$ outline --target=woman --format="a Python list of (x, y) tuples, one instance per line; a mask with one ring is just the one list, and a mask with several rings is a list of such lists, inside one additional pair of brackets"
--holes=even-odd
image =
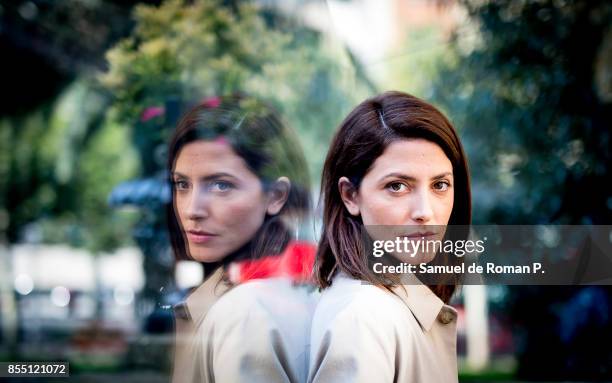
[(292, 133), (269, 107), (252, 98), (230, 97), (210, 99), (188, 111), (176, 128), (170, 143), (168, 167), (172, 185), (172, 203), (168, 211), (168, 221), (174, 253), (180, 259), (194, 260), (203, 264), (205, 272), (205, 282), (192, 292), (184, 304), (177, 306), (177, 338), (173, 377), (173, 382), (248, 382), (267, 381), (290, 382), (305, 381), (307, 370), (307, 351), (311, 308), (306, 291), (293, 288), (292, 281), (279, 269), (272, 275), (276, 278), (252, 280), (239, 285), (229, 274), (230, 267), (249, 261), (249, 270), (257, 269), (257, 262), (273, 256), (292, 256), (292, 234), (296, 229), (295, 224), (305, 217), (309, 206), (305, 160)]
[[(471, 203), (468, 168), (465, 155), (455, 130), (445, 116), (431, 105), (413, 96), (399, 92), (388, 92), (362, 102), (345, 118), (333, 140), (325, 162), (321, 186), (324, 200), (323, 231), (315, 262), (315, 278), (322, 292), (312, 323), (309, 382), (457, 382), (456, 346), (456, 311), (447, 305), (456, 287), (456, 278), (436, 279), (437, 284), (427, 286), (412, 275), (396, 275), (378, 274), (372, 270), (372, 256), (362, 238), (376, 239), (387, 234), (380, 228), (388, 227), (391, 233), (398, 228), (404, 228), (419, 237), (454, 236), (458, 234), (446, 232), (447, 225), (469, 225), (471, 220)], [(417, 258), (419, 262), (454, 263), (456, 258), (437, 254), (434, 259), (426, 253)], [(397, 261), (411, 261), (393, 253)], [(416, 236), (405, 234), (412, 239)]]

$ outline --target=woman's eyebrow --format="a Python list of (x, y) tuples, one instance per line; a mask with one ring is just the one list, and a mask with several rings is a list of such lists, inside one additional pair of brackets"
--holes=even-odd
[(200, 178), (205, 181), (213, 180), (225, 177), (228, 178), (237, 179), (237, 177), (229, 173), (225, 172), (215, 172), (217, 173), (213, 173)]
[[(212, 180), (220, 178), (227, 177), (236, 179), (237, 178), (233, 175), (229, 173), (225, 172), (216, 172), (218, 173), (213, 173), (200, 178), (200, 179), (205, 181)], [(191, 178), (179, 172), (174, 171), (171, 176), (181, 178), (189, 179)]]
[(403, 180), (412, 181), (416, 181), (416, 178), (402, 173), (395, 172), (384, 175), (380, 180), (382, 181), (388, 178), (398, 178)]
[(451, 172), (444, 172), (446, 173), (442, 173), (431, 178), (431, 180), (433, 180), (443, 178), (447, 176), (453, 176), (453, 173)]
[(190, 177), (186, 177), (188, 176), (182, 174), (182, 173), (174, 171), (171, 172), (172, 177), (184, 178), (188, 179)]
[[(388, 174), (384, 176), (380, 179), (381, 181), (387, 178), (397, 178), (413, 182), (417, 181), (416, 177), (411, 176), (401, 173), (394, 172)], [(446, 177), (447, 176), (453, 176), (453, 172), (445, 172), (431, 177), (431, 180), (434, 180)]]

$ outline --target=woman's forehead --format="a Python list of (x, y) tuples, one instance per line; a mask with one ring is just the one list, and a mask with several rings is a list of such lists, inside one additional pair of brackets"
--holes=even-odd
[(175, 162), (174, 171), (187, 175), (187, 173), (193, 173), (195, 174), (228, 171), (242, 173), (246, 172), (251, 173), (243, 158), (238, 155), (227, 141), (223, 139), (217, 139), (210, 141), (201, 140), (192, 142), (185, 145), (179, 152)]
[(418, 138), (420, 139), (404, 139), (395, 141), (388, 146), (382, 154), (375, 161), (369, 172), (374, 174), (385, 173), (404, 173), (409, 172), (411, 176), (424, 175), (437, 175), (449, 172), (452, 172), (452, 164), (440, 146), (430, 141)]

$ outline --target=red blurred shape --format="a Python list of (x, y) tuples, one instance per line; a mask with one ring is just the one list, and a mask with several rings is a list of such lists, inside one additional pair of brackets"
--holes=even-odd
[(288, 277), (294, 281), (302, 283), (311, 281), (312, 275), (312, 271), (316, 249), (316, 245), (306, 242), (296, 241), (290, 243), (283, 253), (276, 255), (263, 257), (258, 259), (236, 262), (231, 265), (229, 271), (230, 280), (235, 283), (240, 283), (255, 279), (262, 279), (276, 277)]

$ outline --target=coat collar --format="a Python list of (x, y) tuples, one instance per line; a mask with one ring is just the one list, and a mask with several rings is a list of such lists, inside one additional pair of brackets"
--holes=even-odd
[(410, 274), (405, 276), (404, 284), (393, 287), (393, 291), (411, 311), (425, 331), (429, 331), (438, 317), (443, 308), (446, 308), (446, 311), (455, 311), (452, 307), (445, 305), (443, 301), (427, 286), (422, 283), (416, 276)]
[[(446, 304), (427, 286), (422, 283), (417, 277), (412, 274), (408, 274), (404, 276), (403, 284), (392, 287), (393, 293), (405, 304), (415, 317), (421, 326), (425, 331), (429, 331), (437, 319), (443, 323), (447, 323), (451, 320), (457, 318), (457, 311), (452, 307)], [(358, 280), (341, 271), (336, 276), (346, 280), (352, 280), (358, 283), (369, 283), (367, 282)]]
[(230, 287), (228, 283), (222, 280), (224, 271), (223, 267), (219, 267), (214, 271), (212, 275), (208, 278), (187, 297), (185, 302), (189, 317), (193, 320), (194, 324), (198, 325), (204, 318), (210, 309), (218, 300), (222, 295), (228, 291)]

